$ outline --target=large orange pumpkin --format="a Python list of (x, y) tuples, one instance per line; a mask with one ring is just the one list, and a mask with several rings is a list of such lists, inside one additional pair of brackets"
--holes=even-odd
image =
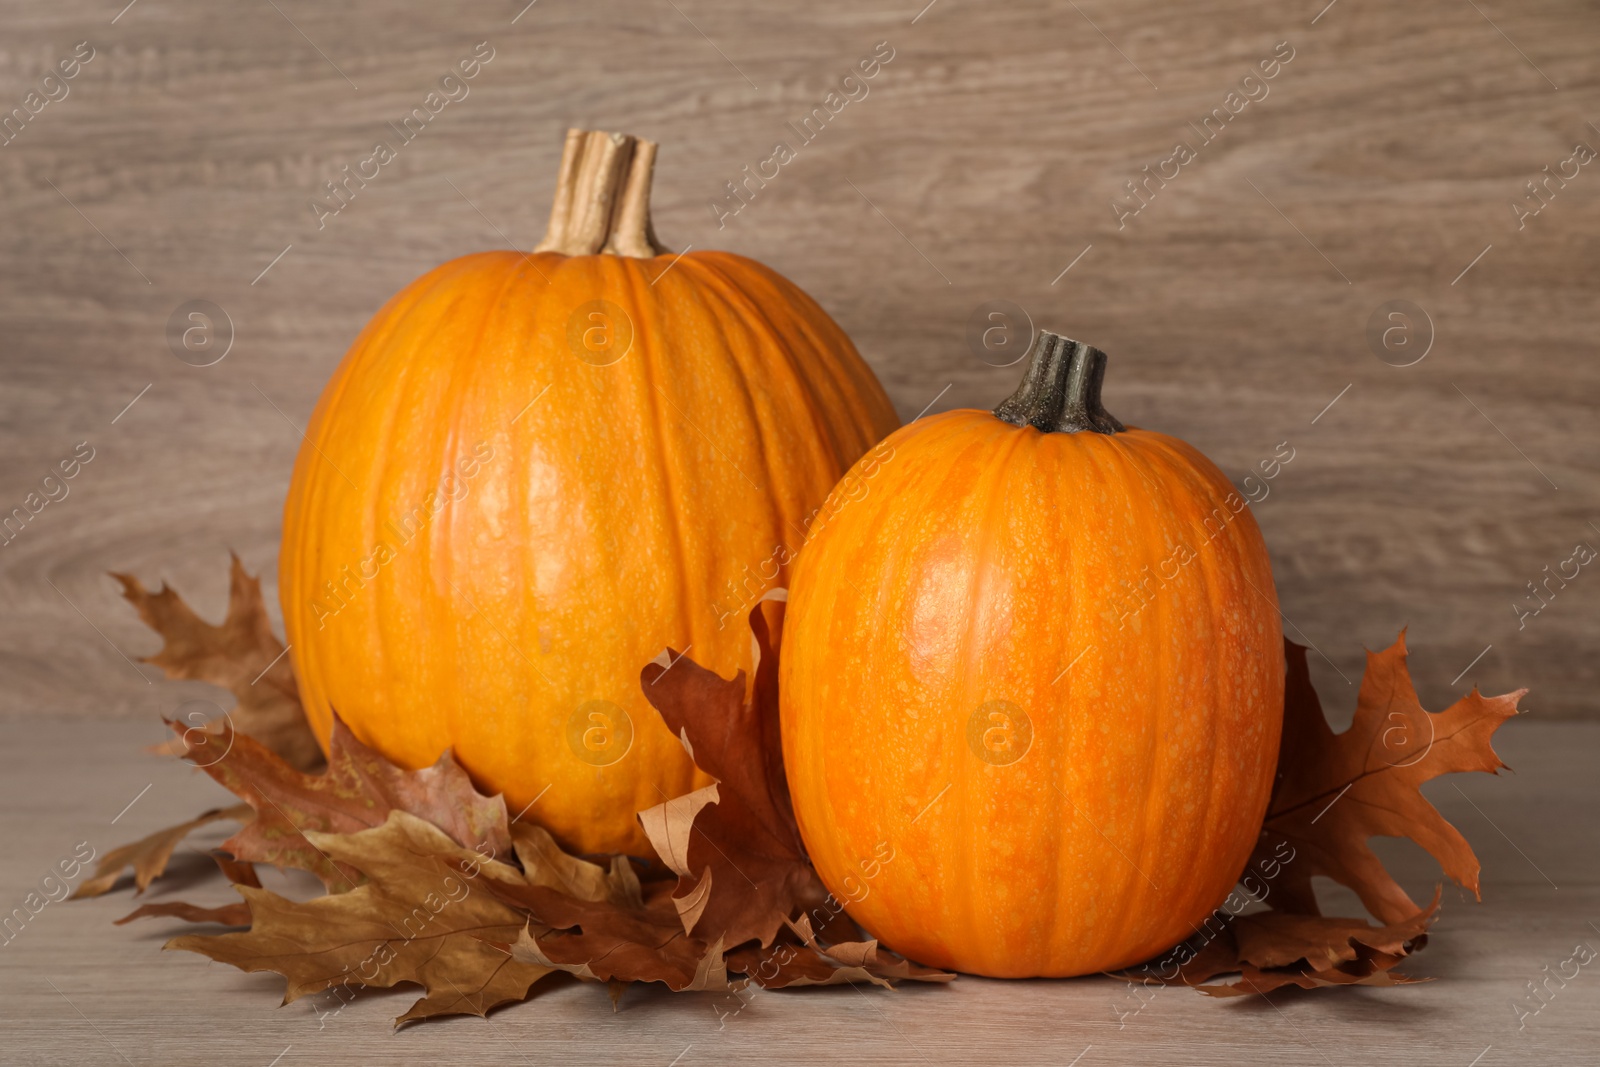
[(286, 502), (279, 590), (299, 685), (312, 723), (325, 745), (335, 710), (362, 740), (407, 767), (427, 766), (449, 746), (477, 780), (579, 851), (648, 851), (634, 812), (708, 783), (643, 698), (639, 668), (670, 644), (725, 675), (750, 664), (746, 609), (769, 586), (782, 583), (813, 514), (845, 468), (898, 423), (882, 388), (840, 328), (796, 286), (758, 263), (724, 252), (664, 255), (651, 230), (647, 203), (655, 145), (618, 134), (570, 132), (548, 235), (533, 255), (503, 250), (465, 256), (434, 269), (397, 294), (361, 332), (323, 394), (304, 437)]
[(1267, 804), (1280, 735), (1284, 670), (1279, 616), (1267, 552), (1249, 509), (1216, 467), (1190, 445), (1159, 433), (1121, 426), (1099, 403), (1104, 353), (1048, 333), (1040, 335), (1022, 388), (996, 411), (958, 410), (919, 420), (889, 437), (845, 477), (795, 567), (784, 636), (780, 687), (785, 764), (802, 837), (823, 881), (864, 927), (895, 950), (932, 965), (999, 977), (1076, 975), (1136, 963), (1184, 939), (1227, 894), (1247, 861)]

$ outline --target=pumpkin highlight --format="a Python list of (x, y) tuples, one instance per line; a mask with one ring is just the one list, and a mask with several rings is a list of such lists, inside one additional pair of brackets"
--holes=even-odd
[(866, 459), (876, 467), (866, 492), (828, 504), (830, 518), (801, 552), (790, 591), (780, 682), (784, 756), (798, 824), (820, 877), (860, 924), (894, 950), (929, 965), (1000, 977), (1077, 975), (1132, 965), (1184, 939), (1227, 894), (1247, 861), (1269, 798), (1281, 728), (1284, 666), (1279, 616), (1267, 551), (1249, 510), (1221, 472), (1193, 447), (1160, 433), (1122, 426), (1099, 403), (1105, 354), (1052, 334), (1041, 334), (1022, 388), (995, 411), (959, 410), (921, 419), (893, 434)]

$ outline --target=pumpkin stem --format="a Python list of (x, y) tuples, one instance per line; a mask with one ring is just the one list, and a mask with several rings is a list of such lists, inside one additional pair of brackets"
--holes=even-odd
[(646, 259), (667, 251), (656, 239), (650, 219), (649, 199), (657, 144), (624, 134), (570, 129), (567, 134), (546, 236), (536, 247), (535, 252), (554, 252), (570, 256), (603, 253)]
[(1017, 391), (993, 411), (996, 417), (1018, 426), (1029, 425), (1043, 432), (1076, 432), (1089, 431), (1108, 435), (1123, 431), (1125, 427), (1103, 407), (1100, 396), (1108, 357), (1101, 349), (1042, 330), (1034, 342), (1027, 371)]

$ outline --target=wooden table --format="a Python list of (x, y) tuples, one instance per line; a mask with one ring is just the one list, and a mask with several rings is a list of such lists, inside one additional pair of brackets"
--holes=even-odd
[[(1600, 798), (1591, 755), (1600, 744), (1600, 724), (1538, 722), (1530, 717), (1504, 726), (1497, 747), (1516, 773), (1452, 777), (1429, 784), (1426, 794), (1472, 841), (1484, 866), (1482, 904), (1450, 886), (1430, 945), (1405, 968), (1438, 981), (1399, 989), (1277, 993), (1268, 999), (1216, 1001), (1182, 988), (1135, 992), (1107, 978), (1012, 983), (962, 977), (947, 987), (759, 992), (739, 1014), (721, 1020), (722, 997), (632, 988), (615, 1014), (602, 987), (567, 985), (479, 1019), (437, 1020), (391, 1034), (390, 1023), (415, 998), (411, 990), (365, 995), (325, 1020), (305, 1001), (279, 1008), (283, 982), (159, 947), (183, 925), (165, 919), (110, 925), (134, 906), (128, 888), (94, 900), (50, 905), (0, 952), (0, 1060), (8, 1064), (69, 1065), (122, 1062), (143, 1065), (526, 1064), (736, 1065), (750, 1062), (1034, 1065), (1306, 1063), (1461, 1067), (1594, 1062), (1600, 1036), (1600, 960), (1583, 969), (1519, 1030), (1513, 1002), (1532, 1005), (1524, 984), (1559, 966), (1580, 942), (1600, 950), (1600, 834), (1592, 817)], [(161, 738), (160, 729), (126, 723), (12, 719), (0, 722), (0, 904), (11, 908), (58, 858), (86, 840), (100, 852), (226, 801), (226, 795), (200, 773), (136, 750)], [(222, 903), (232, 896), (199, 853), (203, 838), (183, 847), (171, 889), (159, 881), (148, 897)], [(1412, 895), (1430, 896), (1438, 868), (1410, 846), (1382, 849)], [(1329, 907), (1352, 908), (1348, 894), (1331, 893)]]

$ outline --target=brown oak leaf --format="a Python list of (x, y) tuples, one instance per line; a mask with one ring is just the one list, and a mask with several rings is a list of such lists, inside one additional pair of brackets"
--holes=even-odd
[(623, 856), (613, 856), (609, 868), (566, 853), (547, 830), (534, 824), (519, 821), (511, 826), (513, 850), (529, 885), (555, 890), (569, 897), (584, 901), (609, 901), (621, 906), (637, 905), (640, 901), (640, 882), (632, 867)]
[(820, 985), (868, 983), (892, 989), (894, 981), (950, 982), (956, 975), (912, 962), (880, 948), (875, 940), (842, 942), (824, 946), (816, 941), (779, 938), (774, 944), (765, 948), (751, 944), (727, 954), (729, 970), (747, 975), (751, 981), (767, 989)]
[(784, 931), (766, 949), (752, 942), (726, 953), (720, 938), (710, 945), (684, 933), (669, 899), (671, 884), (658, 882), (646, 887), (628, 910), (607, 902), (578, 902), (540, 888), (494, 884), (495, 895), (527, 906), (532, 922), (513, 945), (499, 946), (521, 961), (560, 969), (584, 980), (629, 983), (637, 981), (660, 981), (676, 992), (728, 987), (728, 973), (742, 973), (764, 988), (866, 982), (890, 988), (894, 980), (950, 981), (955, 975), (928, 969), (879, 950), (875, 942), (848, 942), (824, 947), (813, 940), (803, 943)]
[(251, 925), (251, 911), (247, 904), (240, 902), (225, 905), (210, 907), (179, 901), (145, 904), (134, 911), (115, 921), (115, 925), (124, 925), (140, 918), (163, 917), (177, 918), (187, 922), (197, 924), (212, 923), (229, 926), (246, 927)]
[(754, 939), (766, 947), (794, 912), (817, 905), (827, 894), (805, 856), (792, 809), (783, 767), (778, 715), (776, 648), (780, 640), (785, 590), (770, 591), (750, 612), (754, 673), (726, 680), (670, 649), (642, 670), (641, 683), (645, 695), (700, 768), (717, 780), (713, 785), (639, 813), (639, 819), (660, 858), (680, 876), (675, 896), (685, 930), (705, 938), (720, 936), (729, 947)]
[[(728, 988), (727, 962), (721, 941), (709, 945), (646, 923), (644, 935), (629, 930), (601, 910), (592, 911), (583, 931), (566, 932), (526, 927), (506, 950), (515, 960), (565, 971), (582, 979), (626, 985), (635, 981), (659, 981), (678, 992)], [(654, 942), (649, 933), (660, 932), (663, 941)]]
[(231, 884), (259, 887), (261, 884), (253, 863), (239, 860), (220, 850), (212, 850), (211, 855), (221, 872)]
[(82, 882), (72, 894), (72, 899), (90, 898), (101, 895), (113, 887), (126, 867), (133, 867), (136, 894), (142, 894), (150, 884), (164, 872), (177, 845), (193, 831), (218, 820), (232, 820), (248, 823), (255, 815), (248, 804), (239, 804), (224, 808), (211, 809), (191, 820), (163, 829), (137, 841), (110, 850), (98, 862), (95, 876)]
[(1387, 871), (1367, 843), (1371, 836), (1408, 837), (1433, 854), (1449, 877), (1478, 896), (1479, 862), (1466, 840), (1420, 793), (1420, 784), (1445, 773), (1471, 771), (1495, 773), (1504, 765), (1490, 744), (1495, 729), (1518, 713), (1516, 704), (1526, 690), (1488, 698), (1475, 689), (1440, 713), (1423, 710), (1407, 669), (1404, 631), (1393, 645), (1381, 652), (1369, 652), (1351, 727), (1338, 735), (1330, 729), (1308, 674), (1306, 648), (1287, 640), (1285, 715), (1276, 779), (1255, 858), (1281, 856), (1286, 844), (1295, 858), (1283, 866), (1281, 879), (1272, 889), (1274, 905), (1279, 911), (1320, 915), (1312, 885), (1314, 875), (1324, 875), (1354, 890), (1370, 913), (1384, 923), (1410, 922), (1422, 911)]
[(526, 998), (532, 986), (555, 969), (515, 960), (486, 942), (514, 940), (527, 923), (527, 915), (485, 890), (490, 885), (523, 881), (517, 868), (464, 848), (438, 827), (397, 808), (378, 826), (347, 833), (304, 832), (309, 842), (333, 861), (361, 873), (367, 882), (351, 891), (299, 902), (259, 888), (237, 886), (252, 914), (249, 931), (211, 936), (185, 934), (168, 942), (167, 948), (193, 951), (248, 971), (273, 971), (287, 978), (285, 1003), (328, 990), (344, 1002), (356, 986), (387, 988), (406, 981), (422, 986), (426, 994), (394, 1022), (398, 1025), (441, 1014), (484, 1014), (499, 1004)]
[[(283, 644), (273, 634), (258, 579), (247, 574), (237, 556), (232, 556), (229, 602), (226, 616), (220, 625), (207, 624), (166, 584), (152, 594), (135, 576), (112, 574), (121, 584), (124, 597), (133, 605), (142, 620), (165, 640), (162, 650), (142, 660), (158, 667), (170, 678), (203, 681), (229, 689), (239, 703), (227, 716), (236, 729), (251, 736), (303, 771), (321, 766), (324, 756), (304, 715), (293, 670)], [(182, 753), (182, 742), (165, 745), (163, 752)], [(199, 733), (198, 722), (185, 724)]]
[(497, 946), (521, 960), (566, 971), (582, 979), (622, 983), (658, 981), (679, 992), (706, 980), (710, 945), (686, 933), (672, 898), (674, 882), (659, 879), (643, 885), (625, 856), (614, 856), (609, 869), (562, 853), (548, 832), (518, 825), (516, 851), (524, 866), (524, 883), (492, 883), (489, 892), (526, 912), (531, 924), (510, 944)]
[(310, 774), (291, 767), (264, 745), (223, 723), (218, 732), (197, 740), (193, 732), (172, 724), (188, 746), (186, 754), (217, 782), (247, 802), (257, 815), (222, 846), (240, 860), (300, 868), (316, 874), (332, 892), (352, 888), (360, 874), (342, 867), (310, 842), (304, 831), (347, 833), (382, 825), (391, 811), (402, 810), (439, 827), (460, 845), (478, 850), (482, 856), (506, 857), (512, 849), (503, 796), (481, 796), (448, 750), (433, 766), (413, 771), (394, 765), (360, 742), (336, 716), (332, 729), (328, 763), (324, 773)]
[[(498, 946), (520, 960), (565, 971), (581, 979), (625, 985), (634, 982), (659, 982), (678, 992), (728, 986), (728, 972), (743, 972), (765, 987), (867, 981), (886, 986), (894, 979), (949, 981), (952, 977), (876, 951), (875, 943), (851, 943), (823, 948), (811, 937), (809, 920), (803, 913), (765, 950), (754, 944), (725, 953), (726, 935), (713, 928), (711, 943), (688, 933), (681, 901), (674, 898), (674, 881), (655, 880), (642, 884), (626, 857), (613, 857), (610, 869), (562, 853), (546, 831), (517, 826), (516, 851), (523, 863), (527, 885), (493, 882), (488, 888), (499, 897), (527, 910), (531, 923), (514, 944)], [(851, 936), (859, 936), (859, 930), (850, 924)], [(798, 944), (790, 932), (807, 940)]]
[[(215, 923), (232, 926), (249, 926), (251, 921), (249, 907), (242, 901), (214, 907), (201, 906), (177, 901), (145, 904), (129, 914), (115, 921), (115, 925), (124, 925), (137, 919), (151, 917), (175, 917), (191, 923)], [(211, 854), (219, 869), (231, 884), (262, 888), (253, 864), (237, 861), (224, 852), (213, 850)]]
[[(1425, 981), (1392, 972), (1395, 966), (1426, 943), (1426, 932), (1437, 913), (1438, 893), (1431, 904), (1403, 921), (1378, 927), (1358, 919), (1339, 919), (1270, 910), (1238, 916), (1181, 969), (1180, 979), (1215, 997), (1263, 994), (1290, 984), (1306, 989), (1343, 985), (1395, 985)], [(1205, 985), (1210, 978), (1238, 972), (1240, 979), (1229, 985)]]

